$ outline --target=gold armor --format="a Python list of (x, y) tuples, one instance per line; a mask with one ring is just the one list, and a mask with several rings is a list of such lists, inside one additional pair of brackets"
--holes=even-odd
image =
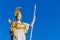
[(15, 27), (17, 29), (26, 29), (26, 25), (25, 24), (21, 22), (21, 23), (16, 22), (12, 22), (11, 31), (14, 31)]

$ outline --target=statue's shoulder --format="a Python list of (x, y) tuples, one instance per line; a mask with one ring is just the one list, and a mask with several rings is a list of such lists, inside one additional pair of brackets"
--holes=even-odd
[(24, 22), (21, 22), (21, 24), (24, 24)]
[(26, 26), (31, 24), (25, 22), (21, 22), (21, 24)]
[(29, 23), (23, 22), (25, 25), (31, 25)]
[(11, 24), (13, 26), (17, 25), (16, 24), (16, 21), (12, 21)]
[(23, 23), (25, 22), (20, 22), (22, 23), (19, 25), (23, 26), (27, 26)]
[(13, 32), (14, 32), (16, 23), (17, 22), (13, 21), (11, 22), (11, 26), (10, 30)]

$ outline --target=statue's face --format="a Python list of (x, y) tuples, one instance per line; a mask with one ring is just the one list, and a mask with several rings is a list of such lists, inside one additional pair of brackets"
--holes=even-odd
[(21, 16), (17, 16), (17, 20), (20, 21), (21, 20)]

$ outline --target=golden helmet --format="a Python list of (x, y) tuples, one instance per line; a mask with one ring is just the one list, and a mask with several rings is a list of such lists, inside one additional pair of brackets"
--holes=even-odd
[(21, 16), (20, 7), (17, 7), (15, 10), (15, 14), (14, 12), (15, 16)]

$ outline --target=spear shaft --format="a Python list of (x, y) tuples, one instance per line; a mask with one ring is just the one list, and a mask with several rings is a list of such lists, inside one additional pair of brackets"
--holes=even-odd
[(36, 17), (35, 12), (36, 14), (36, 5), (35, 3), (34, 10), (34, 16), (32, 24), (31, 32), (30, 36), (30, 40), (32, 40), (32, 39), (33, 27)]

